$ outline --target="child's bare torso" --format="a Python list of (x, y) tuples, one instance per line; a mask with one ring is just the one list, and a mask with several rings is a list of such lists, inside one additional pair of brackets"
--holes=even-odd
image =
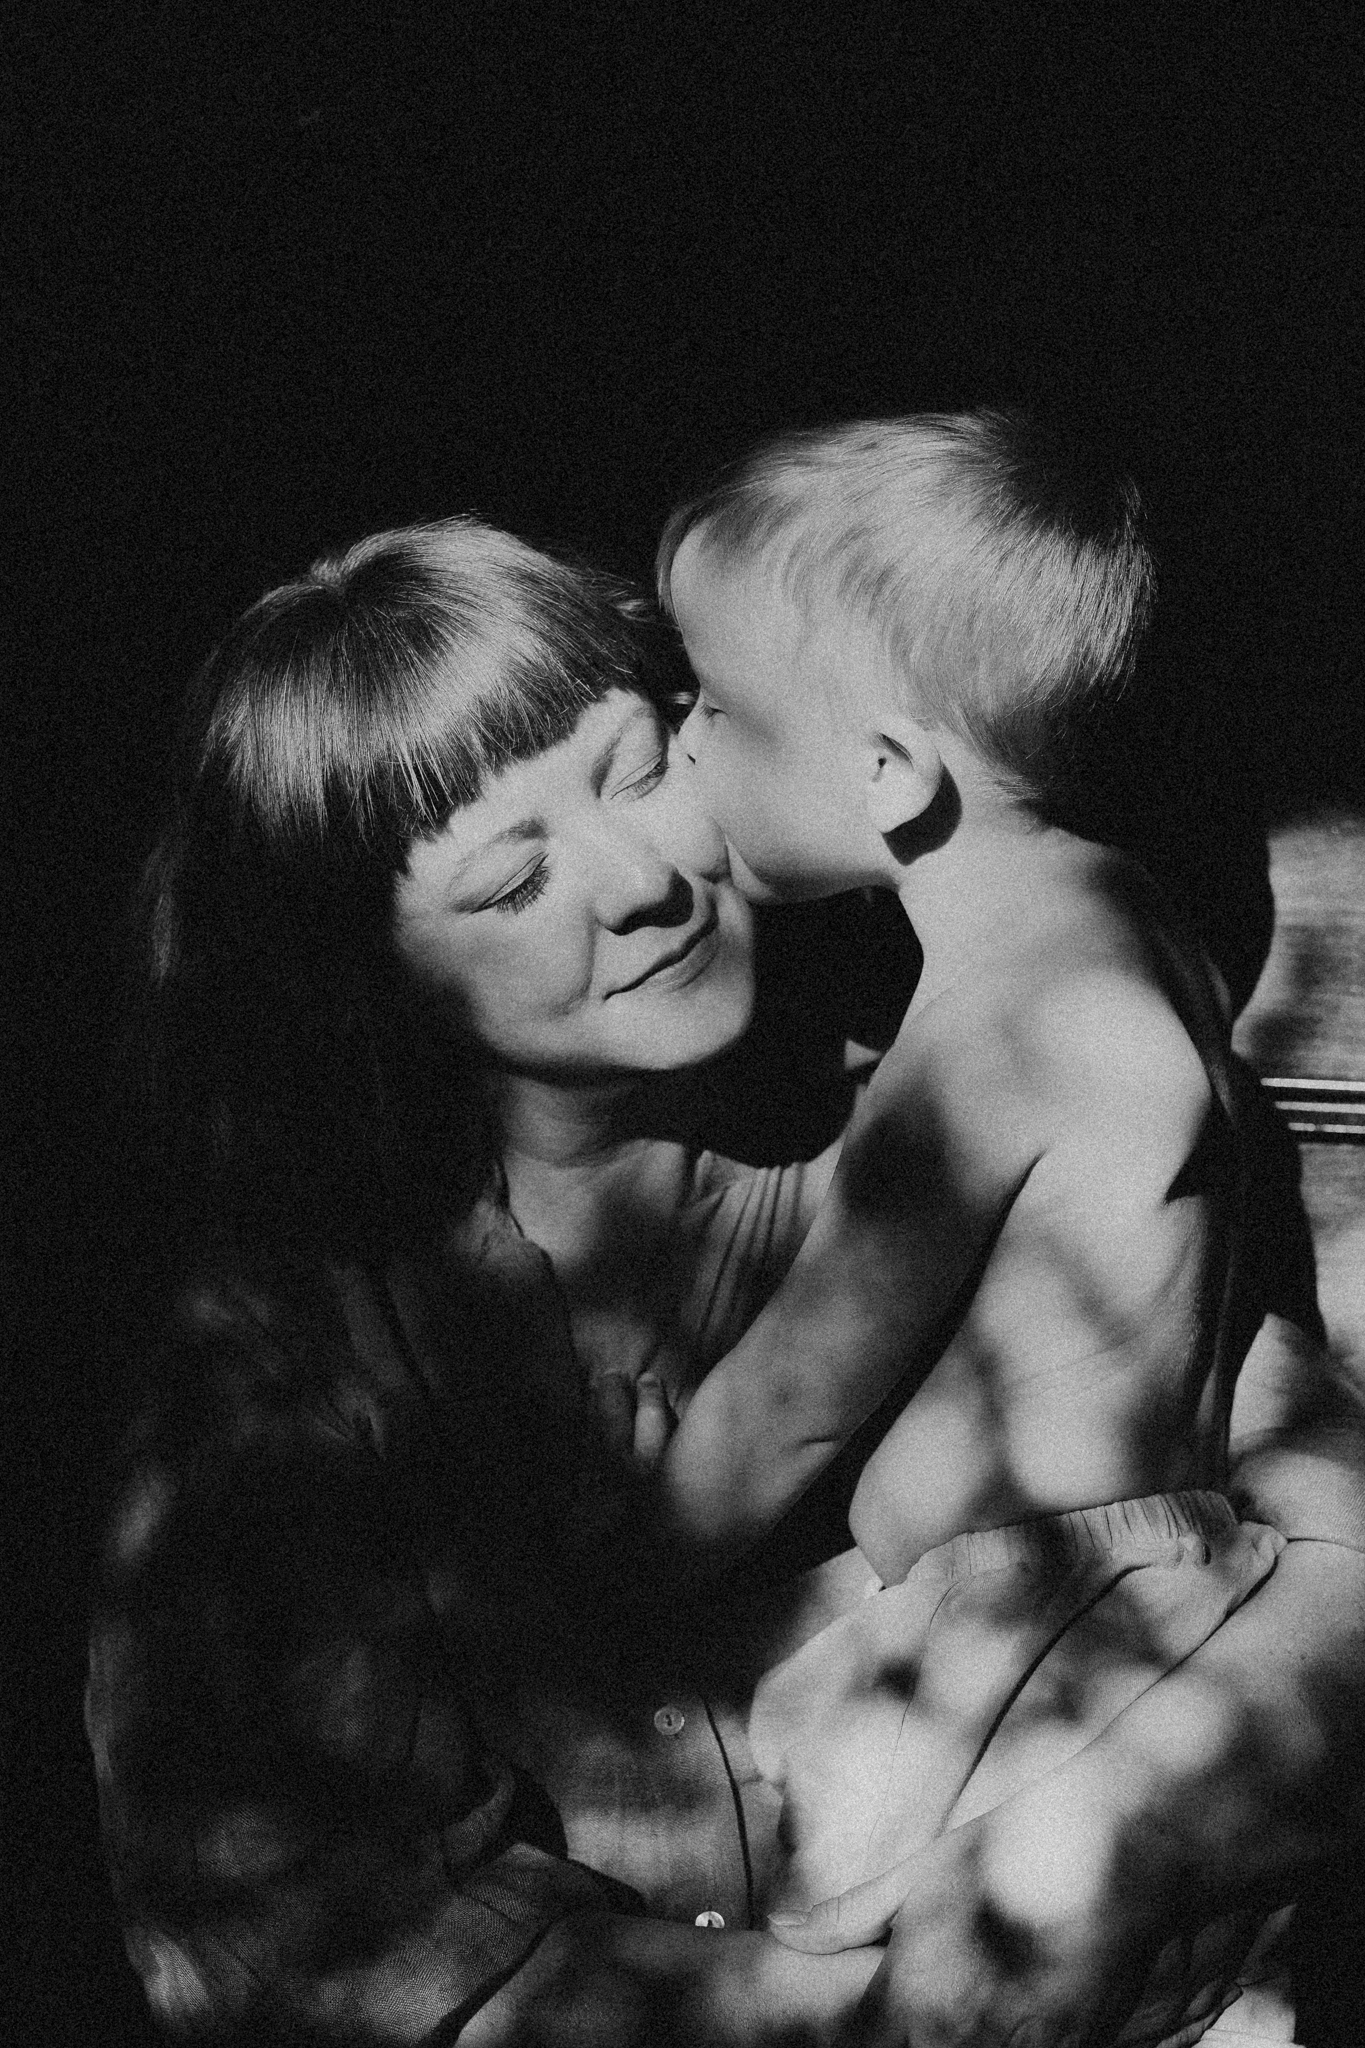
[(901, 1408), (866, 1465), (853, 1503), (852, 1533), (881, 1579), (896, 1582), (925, 1551), (962, 1533), (1183, 1486), (1218, 1484), (1228, 1387), (1219, 1377), (1218, 1342), (1238, 1173), (1227, 1103), (1225, 1026), (1200, 970), (1162, 931), (1144, 877), (1096, 848), (1075, 889), (1047, 892), (946, 977), (926, 978), (849, 1129), (830, 1191), (788, 1280), (740, 1346), (703, 1385), (668, 1453), (666, 1479), (683, 1534), (721, 1550), (771, 1522), (887, 1393)]
[[(851, 1532), (883, 1580), (898, 1580), (924, 1551), (960, 1533), (1180, 1487), (1216, 1484), (1221, 1474), (1222, 1394), (1214, 1382), (1236, 1186), (1235, 1145), (1220, 1099), (1228, 1059), (1221, 1020), (1196, 968), (1128, 906), (1078, 903), (922, 1007), (914, 1003), (845, 1143), (853, 1178), (867, 1133), (888, 1118), (943, 1131), (942, 1168), (951, 1174), (953, 1133), (981, 1142), (997, 1118), (1001, 1153), (1018, 1161), (1021, 1177), (944, 1318), (942, 1350), (865, 1466), (852, 1506)], [(883, 1271), (889, 1297), (905, 1277), (891, 1257)]]

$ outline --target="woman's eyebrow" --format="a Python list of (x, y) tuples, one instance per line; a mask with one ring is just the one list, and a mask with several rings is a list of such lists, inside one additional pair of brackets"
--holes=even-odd
[(537, 817), (531, 817), (517, 822), (479, 844), (457, 862), (447, 875), (447, 884), (455, 884), (487, 854), (505, 845), (530, 842), (546, 837), (547, 829), (544, 821)]

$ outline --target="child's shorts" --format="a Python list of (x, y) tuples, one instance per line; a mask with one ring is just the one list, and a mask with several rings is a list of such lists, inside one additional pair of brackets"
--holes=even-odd
[(1124, 1502), (960, 1537), (926, 1554), (897, 1587), (880, 1588), (869, 1573), (868, 1595), (761, 1679), (748, 1727), (756, 1767), (781, 1796), (782, 1869), (768, 1895), (768, 1908), (802, 1908), (846, 1890), (997, 1804), (1081, 1750), (1149, 1686), (1196, 1650), (1273, 1569), (1285, 1539), (1268, 1527), (1239, 1523), (1221, 1495), (1189, 1492)]
[(806, 1906), (875, 1875), (953, 1826), (977, 1816), (1077, 1753), (1153, 1682), (1195, 1651), (1273, 1568), (1284, 1539), (1268, 1527), (1240, 1523), (1219, 1494), (1181, 1493), (1113, 1504), (959, 1537), (925, 1554), (901, 1584), (881, 1589), (869, 1573), (868, 1596), (766, 1675), (756, 1689), (749, 1730), (756, 1766), (783, 1797), (783, 1906)]

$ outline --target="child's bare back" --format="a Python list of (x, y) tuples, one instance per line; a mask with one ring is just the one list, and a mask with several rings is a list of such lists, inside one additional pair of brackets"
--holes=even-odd
[[(1077, 844), (1069, 890), (1052, 867), (1051, 888), (999, 935), (980, 965), (939, 994), (915, 1000), (845, 1142), (845, 1187), (867, 1185), (863, 1162), (895, 1130), (918, 1133), (904, 1163), (920, 1180), (909, 1201), (959, 1215), (970, 1268), (946, 1314), (941, 1350), (864, 1468), (850, 1515), (852, 1533), (883, 1581), (898, 1581), (922, 1552), (962, 1532), (1181, 1487), (1217, 1483), (1220, 1400), (1212, 1379), (1235, 1193), (1234, 1146), (1210, 1077), (1226, 1070), (1220, 1023), (1191, 966), (1186, 988), (1173, 990), (1166, 944), (1135, 910), (1131, 877), (1115, 855)], [(880, 1281), (888, 1296), (913, 1283), (890, 1232), (885, 1237)]]

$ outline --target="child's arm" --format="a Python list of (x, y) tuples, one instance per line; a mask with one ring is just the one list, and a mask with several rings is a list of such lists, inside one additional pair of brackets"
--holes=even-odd
[(708, 1376), (691, 1402), (662, 1462), (667, 1530), (694, 1548), (717, 1559), (757, 1538), (798, 1498), (846, 1438), (900, 1380), (922, 1378), (942, 1348), (944, 1327), (1044, 1144), (1027, 1091), (1012, 1094), (984, 1059), (979, 1086), (962, 1087), (959, 1057), (934, 1040), (888, 1057), (851, 1125), (828, 1193), (785, 1282), (737, 1346)]

